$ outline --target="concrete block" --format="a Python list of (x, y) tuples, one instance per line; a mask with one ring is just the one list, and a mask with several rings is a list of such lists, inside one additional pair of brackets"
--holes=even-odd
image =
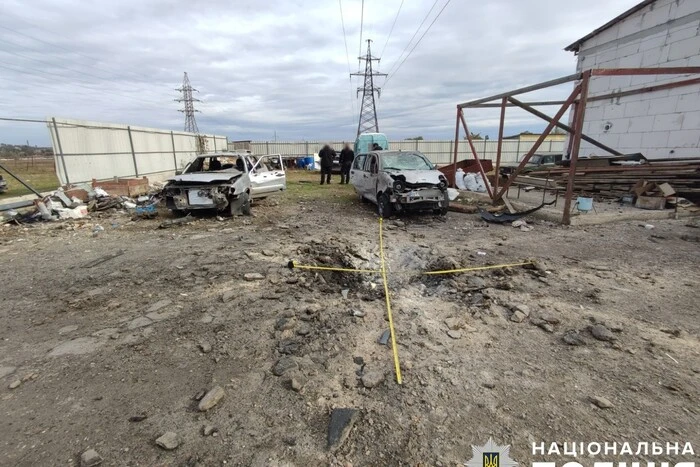
[(636, 51), (635, 53), (621, 57), (619, 61), (619, 68), (637, 68), (641, 66), (642, 58), (643, 54)]
[(605, 107), (604, 105), (598, 105), (593, 107), (590, 103), (586, 108), (584, 119), (584, 124), (587, 122), (597, 121), (601, 121), (603, 118)]
[(691, 23), (685, 24), (679, 26), (673, 27), (668, 30), (666, 43), (670, 44), (687, 39), (691, 38), (696, 36), (700, 20)]
[[(666, 96), (668, 97), (663, 97), (648, 99), (649, 106), (648, 115), (654, 115), (671, 114), (676, 112), (676, 108), (678, 100), (678, 96)], [(650, 96), (653, 94), (649, 94)]]
[(669, 131), (651, 131), (653, 132), (644, 133), (642, 136), (642, 141), (641, 148), (645, 149), (649, 148), (664, 148), (667, 146), (669, 135)]
[(618, 47), (616, 53), (617, 57), (624, 57), (635, 54), (639, 53), (639, 42), (633, 42), (622, 44)]
[[(615, 148), (619, 147), (619, 141), (620, 135), (611, 133), (602, 133), (593, 138), (596, 139), (600, 142), (610, 147)], [(601, 150), (596, 147), (596, 150), (601, 151)]]
[(695, 36), (690, 38), (671, 43), (668, 57), (669, 61), (689, 58), (700, 54), (700, 36)]
[(646, 37), (639, 41), (639, 52), (645, 52), (654, 49), (658, 49), (666, 45), (667, 34), (666, 30)]
[(700, 140), (700, 127), (696, 127), (695, 129), (687, 130), (678, 130), (669, 132), (668, 147), (671, 148), (694, 148), (698, 149), (698, 143)]
[(644, 116), (648, 115), (649, 107), (649, 100), (636, 100), (638, 101), (627, 102), (625, 106), (624, 117), (637, 117)]
[(654, 157), (681, 158), (689, 157), (698, 158), (698, 147), (688, 147), (686, 148), (674, 148), (666, 149), (665, 151), (661, 150), (655, 151), (659, 154), (663, 154)]
[[(675, 111), (678, 112), (691, 112), (700, 109), (700, 92), (696, 92), (679, 95)], [(676, 90), (687, 90), (691, 88), (689, 87), (685, 88), (676, 88)]]
[(641, 67), (649, 67), (658, 66), (661, 60), (662, 47), (656, 47), (648, 50), (643, 51), (642, 54)]
[(617, 53), (617, 48), (613, 47), (608, 49), (601, 50), (597, 55), (596, 63), (603, 64), (606, 62), (619, 58), (618, 51)]
[(611, 79), (609, 76), (595, 76), (590, 79), (589, 85), (589, 96), (598, 95), (608, 93), (610, 89)]
[(629, 132), (650, 132), (653, 128), (655, 117), (653, 116), (646, 116), (644, 117), (638, 117), (630, 119)]
[(696, 110), (696, 111), (685, 112), (683, 115), (683, 121), (681, 127), (682, 130), (700, 130), (700, 111)]
[[(637, 13), (627, 18), (623, 21), (618, 24), (618, 38), (623, 38), (627, 36), (635, 33), (641, 30), (643, 26), (643, 18), (641, 12)], [(651, 11), (646, 14), (649, 15), (655, 16), (658, 14), (655, 12), (651, 12)]]
[(670, 14), (672, 18), (679, 18), (700, 11), (700, 4), (695, 0), (674, 0), (671, 5), (671, 9)]
[(656, 75), (640, 75), (638, 76), (632, 76), (631, 82), (631, 86), (636, 88), (641, 87), (652, 84), (656, 82)]
[(654, 120), (654, 124), (652, 130), (654, 132), (666, 131), (673, 130), (680, 130), (683, 122), (683, 113), (670, 113), (672, 114), (655, 115)]
[(658, 25), (667, 22), (669, 17), (671, 8), (670, 4), (668, 4), (661, 6), (657, 4), (653, 9), (649, 9), (645, 8), (641, 14), (641, 29), (647, 29)]
[(617, 119), (624, 117), (626, 104), (613, 104), (605, 106), (604, 111), (603, 118), (608, 120)]
[(618, 149), (621, 150), (624, 148), (625, 152), (633, 152), (637, 151), (641, 148), (642, 144), (642, 139), (643, 133), (631, 133), (627, 132), (629, 133), (619, 135), (618, 144)]

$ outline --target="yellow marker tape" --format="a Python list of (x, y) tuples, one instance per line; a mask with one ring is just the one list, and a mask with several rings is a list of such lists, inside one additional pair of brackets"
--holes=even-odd
[(380, 270), (369, 270), (361, 269), (341, 268), (331, 267), (311, 266), (299, 265), (294, 261), (290, 261), (289, 266), (291, 268), (301, 269), (318, 270), (332, 271), (345, 272), (368, 273), (380, 273)]
[(381, 270), (384, 287), (385, 297), (390, 328), (390, 332), (395, 368), (397, 384), (402, 385), (402, 380), (398, 352), (396, 341), (392, 314), (390, 302), (390, 298), (387, 281), (386, 272), (385, 258), (383, 246), (383, 236), (382, 232), (383, 228), (383, 218), (379, 217), (379, 229), (380, 251)]
[(486, 266), (467, 268), (448, 270), (432, 271), (422, 273), (425, 275), (434, 275), (445, 274), (466, 272), (480, 270), (493, 269), (510, 267), (530, 265), (535, 263), (531, 262), (523, 262), (525, 263), (520, 263), (506, 264)]

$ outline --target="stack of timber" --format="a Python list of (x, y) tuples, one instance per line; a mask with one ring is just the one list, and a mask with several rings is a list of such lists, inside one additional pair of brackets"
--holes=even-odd
[[(652, 182), (658, 185), (668, 183), (673, 187), (678, 195), (693, 200), (700, 198), (700, 159), (669, 160), (649, 161), (643, 164), (635, 165), (611, 165), (607, 167), (577, 167), (574, 179), (574, 191), (618, 198), (633, 191), (639, 181)], [(568, 168), (558, 168), (543, 172), (530, 172), (528, 178), (540, 178), (544, 180), (548, 176), (555, 180), (560, 187), (566, 187), (568, 176)]]

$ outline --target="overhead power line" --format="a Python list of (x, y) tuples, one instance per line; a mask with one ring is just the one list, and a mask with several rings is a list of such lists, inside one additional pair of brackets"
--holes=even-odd
[(423, 19), (411, 38), (408, 42), (403, 50), (399, 56), (394, 62), (388, 72), (390, 75), (396, 65), (401, 59), (406, 51), (410, 46), (422, 27), (437, 4), (439, 0), (435, 0), (435, 1)]
[[(340, 15), (344, 42), (346, 54), (346, 58), (348, 67), (348, 74), (351, 75), (351, 68), (349, 58), (349, 53), (347, 43), (347, 39), (346, 30), (344, 25), (344, 21), (342, 5), (342, 0), (339, 0)], [(350, 89), (350, 98), (352, 115), (354, 120), (355, 107), (354, 102), (352, 84), (352, 76), (349, 76), (349, 82), (348, 82)]]
[(384, 56), (384, 52), (390, 39), (403, 5), (404, 1), (405, 0), (402, 0), (395, 17), (386, 40), (382, 50), (379, 56), (379, 57), (383, 57)]
[[(362, 44), (363, 28), (364, 8), (364, 0), (362, 0), (361, 5), (361, 13), (360, 32), (360, 36), (359, 47), (358, 56), (362, 56)], [(362, 61), (358, 59), (358, 68), (359, 66)]]
[(448, 0), (445, 4), (416, 43), (414, 46), (399, 65), (387, 78), (384, 84), (386, 85), (389, 81), (398, 71), (405, 62), (410, 56), (431, 28), (451, 1), (452, 0)]

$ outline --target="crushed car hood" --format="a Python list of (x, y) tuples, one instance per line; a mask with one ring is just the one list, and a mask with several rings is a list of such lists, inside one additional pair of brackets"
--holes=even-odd
[(400, 175), (404, 176), (407, 183), (414, 184), (426, 183), (439, 184), (441, 172), (437, 170), (409, 170), (399, 171), (389, 170), (388, 173), (395, 176)]
[(243, 172), (235, 171), (233, 172), (222, 172), (200, 173), (181, 174), (168, 179), (169, 181), (178, 182), (203, 183), (226, 182), (241, 175)]

